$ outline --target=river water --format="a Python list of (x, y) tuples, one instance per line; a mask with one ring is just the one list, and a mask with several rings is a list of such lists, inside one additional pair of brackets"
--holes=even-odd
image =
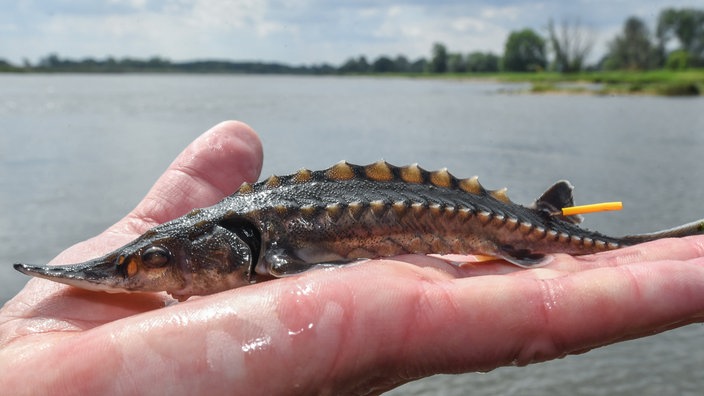
[[(28, 279), (11, 269), (12, 262), (46, 262), (68, 246), (100, 232), (131, 209), (180, 150), (207, 128), (224, 119), (238, 119), (248, 123), (260, 133), (266, 150), (263, 174), (286, 173), (301, 167), (324, 168), (342, 159), (361, 164), (383, 159), (396, 164), (418, 163), (428, 169), (447, 167), (458, 177), (479, 175), (487, 188), (509, 187), (513, 201), (528, 203), (556, 180), (568, 178), (575, 184), (577, 203), (622, 200), (626, 204), (623, 212), (590, 215), (585, 225), (613, 235), (650, 231), (704, 217), (704, 173), (700, 162), (704, 148), (704, 98), (612, 97), (551, 95), (540, 96), (511, 93), (523, 86), (483, 82), (402, 79), (268, 76), (117, 75), (0, 75), (0, 304), (13, 296)], [(704, 386), (703, 326), (697, 324), (640, 340), (622, 343), (581, 355), (521, 368), (507, 367), (485, 374), (441, 375), (407, 384), (389, 394), (504, 395), (631, 395), (700, 394)]]

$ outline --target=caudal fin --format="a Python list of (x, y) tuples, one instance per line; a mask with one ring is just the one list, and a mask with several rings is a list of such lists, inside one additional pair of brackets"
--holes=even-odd
[(620, 239), (625, 245), (632, 245), (664, 238), (675, 238), (696, 235), (700, 235), (704, 234), (704, 219), (696, 221), (677, 227), (665, 230), (650, 233), (626, 236)]

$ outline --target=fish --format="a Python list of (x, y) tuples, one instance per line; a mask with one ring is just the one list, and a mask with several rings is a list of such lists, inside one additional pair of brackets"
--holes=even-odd
[(573, 186), (563, 179), (551, 186), (532, 204), (525, 206), (511, 202), (504, 189), (486, 190), (475, 177), (459, 179), (446, 170), (427, 171), (416, 164), (400, 167), (381, 161), (362, 166), (342, 161), (327, 169), (315, 171), (304, 169), (285, 176), (272, 176), (255, 184), (243, 183), (236, 192), (211, 207), (195, 209), (183, 216), (154, 227), (131, 242), (101, 257), (77, 264), (61, 265), (14, 264), (14, 268), (22, 273), (90, 290), (110, 292), (166, 292), (181, 302), (195, 295), (207, 295), (267, 280), (298, 274), (320, 266), (341, 265), (359, 260), (409, 254), (471, 254), (495, 257), (524, 268), (541, 266), (551, 254), (586, 255), (669, 237), (680, 237), (704, 233), (704, 219), (660, 232), (618, 237), (613, 237), (579, 227), (581, 216), (564, 216), (560, 209), (574, 205)]

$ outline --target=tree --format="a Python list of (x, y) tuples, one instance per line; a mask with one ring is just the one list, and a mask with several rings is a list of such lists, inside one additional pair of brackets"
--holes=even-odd
[(432, 58), (428, 66), (431, 73), (445, 73), (448, 68), (448, 55), (446, 47), (440, 43), (434, 43), (432, 50)]
[(341, 73), (352, 73), (357, 72), (358, 67), (357, 60), (353, 58), (348, 58), (337, 70)]
[(358, 58), (351, 58), (346, 61), (338, 70), (342, 73), (366, 73), (371, 69), (365, 57), (360, 55)]
[(407, 57), (406, 57), (402, 55), (398, 55), (394, 61), (394, 67), (396, 71), (401, 72), (409, 72), (411, 68), (411, 65)]
[(392, 72), (396, 71), (394, 61), (385, 56), (381, 56), (375, 60), (372, 65), (372, 71), (378, 73), (385, 73)]
[(477, 51), (468, 54), (466, 61), (466, 65), (467, 71), (472, 72), (476, 72), (480, 73), (485, 72), (498, 72), (499, 68), (500, 58), (496, 55), (489, 52), (485, 53)]
[(0, 58), (0, 71), (5, 71), (14, 70), (14, 66), (8, 61), (4, 59)]
[(454, 73), (463, 73), (467, 71), (464, 57), (458, 53), (453, 53), (449, 55), (447, 67), (449, 72)]
[(581, 71), (584, 67), (585, 61), (592, 49), (594, 44), (594, 36), (592, 32), (582, 26), (579, 20), (571, 22), (563, 20), (558, 32), (551, 18), (548, 23), (548, 30), (551, 47), (555, 55), (555, 68), (562, 73), (569, 73)]
[(643, 21), (636, 17), (631, 17), (626, 20), (624, 26), (623, 33), (608, 44), (608, 53), (603, 66), (607, 69), (646, 70), (658, 66), (658, 55), (655, 47), (651, 39), (650, 33), (647, 27)]
[(424, 58), (419, 58), (410, 64), (409, 71), (415, 73), (421, 73), (427, 70), (428, 66), (428, 61)]
[(42, 68), (57, 68), (63, 65), (64, 63), (55, 52), (50, 54), (44, 57), (39, 60), (38, 66)]
[(686, 51), (689, 55), (690, 64), (699, 65), (704, 65), (704, 10), (688, 9), (682, 9), (678, 10), (670, 8), (661, 11), (659, 16), (656, 33), (661, 51), (664, 53), (668, 43), (675, 36), (680, 45), (680, 49)]
[(363, 56), (359, 56), (357, 63), (359, 72), (364, 73), (368, 72), (369, 71), (371, 66), (370, 65), (367, 60), (365, 56), (361, 55)]
[(505, 45), (505, 49), (503, 63), (503, 69), (507, 71), (516, 71), (520, 72), (529, 71), (537, 71), (545, 69), (547, 63), (545, 51), (545, 40), (531, 29), (525, 29), (520, 31), (512, 32), (509, 36)]

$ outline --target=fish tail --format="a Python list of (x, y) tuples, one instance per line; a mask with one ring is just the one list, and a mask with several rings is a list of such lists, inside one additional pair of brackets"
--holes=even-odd
[(631, 235), (621, 238), (621, 242), (626, 245), (633, 245), (664, 238), (676, 238), (695, 235), (700, 235), (704, 234), (704, 219), (669, 229), (650, 233)]

